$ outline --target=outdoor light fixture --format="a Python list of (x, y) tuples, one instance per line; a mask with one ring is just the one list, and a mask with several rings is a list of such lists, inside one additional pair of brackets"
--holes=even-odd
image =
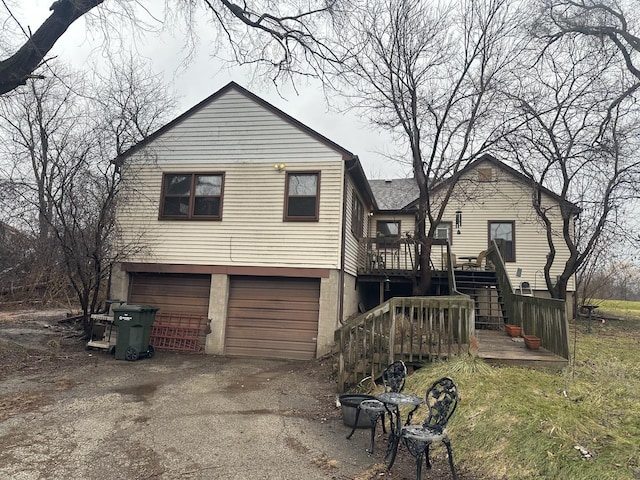
[(460, 229), (462, 225), (462, 212), (461, 210), (457, 210), (455, 213), (455, 226), (457, 230), (457, 234), (461, 234)]
[(385, 274), (384, 285), (384, 290), (385, 292), (389, 292), (390, 290), (390, 284), (391, 282), (388, 276), (386, 275)]
[(284, 170), (286, 166), (284, 163), (276, 164), (278, 163), (274, 164), (274, 169), (275, 169), (280, 172)]

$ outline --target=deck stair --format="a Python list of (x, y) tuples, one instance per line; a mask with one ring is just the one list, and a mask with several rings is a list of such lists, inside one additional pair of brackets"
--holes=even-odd
[(479, 329), (500, 330), (504, 330), (504, 324), (507, 323), (507, 313), (504, 304), (504, 300), (497, 281), (496, 273), (490, 270), (456, 269), (454, 272), (457, 291), (470, 296), (474, 300), (475, 308), (475, 327)]

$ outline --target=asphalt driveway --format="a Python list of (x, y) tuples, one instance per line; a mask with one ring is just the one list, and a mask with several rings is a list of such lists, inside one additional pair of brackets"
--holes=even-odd
[(0, 385), (0, 477), (18, 480), (45, 479), (366, 479), (379, 475), (383, 444), (373, 457), (367, 456), (368, 432), (362, 431), (349, 441), (344, 438), (350, 430), (343, 425), (330, 376), (330, 366), (322, 363), (223, 357), (160, 352), (153, 358), (134, 362), (118, 361), (103, 352), (57, 350), (55, 354), (28, 354), (26, 362), (8, 372), (4, 369)]

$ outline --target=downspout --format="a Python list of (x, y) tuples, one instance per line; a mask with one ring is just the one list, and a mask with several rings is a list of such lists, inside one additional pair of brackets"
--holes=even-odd
[[(346, 251), (346, 219), (348, 195), (348, 188), (347, 175), (358, 163), (354, 163), (352, 167), (347, 167), (346, 161), (342, 163), (344, 167), (343, 184), (342, 220), (341, 243), (339, 279), (339, 289), (338, 316), (339, 324), (344, 325), (343, 315), (344, 313), (344, 275)], [(358, 157), (353, 157), (354, 161)]]
[[(345, 167), (343, 177), (343, 191), (341, 237), (340, 267), (339, 272), (339, 285), (338, 290), (339, 294), (338, 305), (338, 317), (339, 325), (344, 325), (343, 317), (344, 309), (344, 274), (346, 250), (346, 219), (348, 194), (347, 185), (348, 187), (347, 177), (348, 169)], [(346, 166), (346, 162), (343, 162), (343, 166)]]

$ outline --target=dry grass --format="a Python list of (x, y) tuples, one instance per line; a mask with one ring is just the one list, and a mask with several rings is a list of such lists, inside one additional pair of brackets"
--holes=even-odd
[(592, 334), (587, 334), (585, 320), (571, 325), (571, 359), (569, 367), (559, 374), (514, 367), (487, 368), (471, 357), (450, 363), (438, 363), (421, 369), (410, 377), (405, 391), (421, 396), (436, 378), (447, 375), (453, 377), (459, 385), (462, 399), (449, 427), (456, 464), (479, 478), (496, 479), (637, 480), (640, 476), (640, 353), (637, 339), (640, 332), (640, 318), (592, 323)]

